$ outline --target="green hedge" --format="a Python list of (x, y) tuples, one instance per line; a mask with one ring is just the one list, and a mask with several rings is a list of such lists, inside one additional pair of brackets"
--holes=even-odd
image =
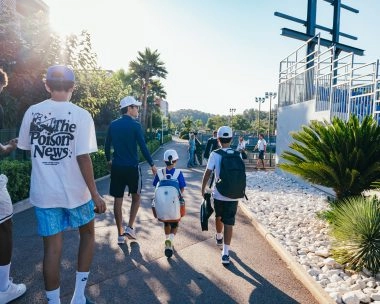
[(29, 197), (30, 178), (31, 172), (31, 161), (6, 160), (7, 159), (0, 162), (0, 169), (1, 173), (6, 175), (8, 177), (8, 181), (7, 188), (10, 195), (13, 203), (17, 202), (26, 198)]

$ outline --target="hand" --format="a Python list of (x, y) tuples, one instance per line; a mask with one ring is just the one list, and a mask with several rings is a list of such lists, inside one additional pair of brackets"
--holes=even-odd
[(157, 169), (155, 165), (154, 164), (151, 168), (151, 170), (154, 176), (157, 174)]
[(11, 139), (8, 143), (10, 145), (12, 149), (13, 150), (17, 148), (18, 138), (13, 138), (15, 139)]
[(94, 212), (98, 214), (101, 214), (105, 212), (107, 208), (105, 202), (102, 197), (98, 194), (96, 196), (92, 198), (95, 204), (95, 207)]

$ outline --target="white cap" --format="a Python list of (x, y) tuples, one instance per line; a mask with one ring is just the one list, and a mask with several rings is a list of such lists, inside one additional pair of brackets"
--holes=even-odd
[(179, 159), (178, 155), (176, 151), (172, 149), (168, 149), (170, 150), (166, 150), (164, 154), (164, 161), (167, 162), (171, 162)]
[(124, 108), (128, 106), (134, 105), (139, 106), (141, 106), (142, 103), (138, 101), (135, 101), (137, 100), (133, 97), (131, 96), (127, 96), (123, 98), (120, 102), (120, 109)]
[(217, 137), (220, 138), (232, 138), (233, 134), (232, 133), (232, 129), (228, 126), (223, 126), (219, 128), (217, 132)]

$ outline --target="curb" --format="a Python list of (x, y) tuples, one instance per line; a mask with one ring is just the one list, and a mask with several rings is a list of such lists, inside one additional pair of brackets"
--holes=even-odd
[(317, 301), (324, 304), (337, 304), (329, 295), (305, 270), (295, 259), (279, 242), (261, 223), (259, 223), (252, 213), (245, 204), (241, 202), (239, 205), (241, 209), (244, 213), (251, 221), (253, 225), (277, 253), (281, 258), (288, 266), (296, 277), (310, 292)]

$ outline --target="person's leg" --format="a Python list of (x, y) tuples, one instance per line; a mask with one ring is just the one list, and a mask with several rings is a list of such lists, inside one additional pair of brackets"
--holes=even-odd
[(11, 218), (0, 224), (0, 266), (2, 266), (10, 264), (11, 260), (12, 252), (13, 241), (12, 240), (12, 220)]
[(222, 218), (223, 206), (222, 202), (216, 199), (214, 199), (214, 204), (215, 218), (216, 236), (215, 234), (216, 243), (218, 246), (222, 246), (223, 244), (223, 225)]
[(90, 222), (84, 225), (79, 228), (80, 238), (80, 243), (78, 253), (78, 263), (76, 275), (76, 280), (74, 293), (71, 302), (71, 304), (83, 303), (84, 304), (86, 303), (85, 288), (87, 284), (90, 268), (92, 262), (95, 244), (94, 220), (91, 220)]
[(166, 239), (169, 238), (169, 234), (171, 233), (171, 228), (169, 223), (164, 222), (164, 230)]
[(123, 224), (122, 209), (123, 197), (115, 197), (114, 200), (114, 216), (118, 233), (119, 236), (122, 236), (124, 233), (124, 228), (122, 224)]
[(140, 194), (138, 193), (133, 193), (131, 194), (132, 198), (132, 201), (130, 211), (130, 215), (128, 225), (132, 229), (140, 206), (141, 198)]
[(236, 201), (230, 201), (226, 202), (225, 200), (222, 216), (222, 221), (224, 225), (224, 238), (222, 254), (222, 264), (229, 264), (229, 251), (233, 233), (233, 227), (235, 223), (235, 217), (236, 215), (238, 202)]
[(52, 291), (58, 289), (60, 285), (60, 265), (62, 249), (62, 232), (49, 236), (43, 237), (44, 250), (43, 267), (43, 274), (45, 286), (45, 291)]

